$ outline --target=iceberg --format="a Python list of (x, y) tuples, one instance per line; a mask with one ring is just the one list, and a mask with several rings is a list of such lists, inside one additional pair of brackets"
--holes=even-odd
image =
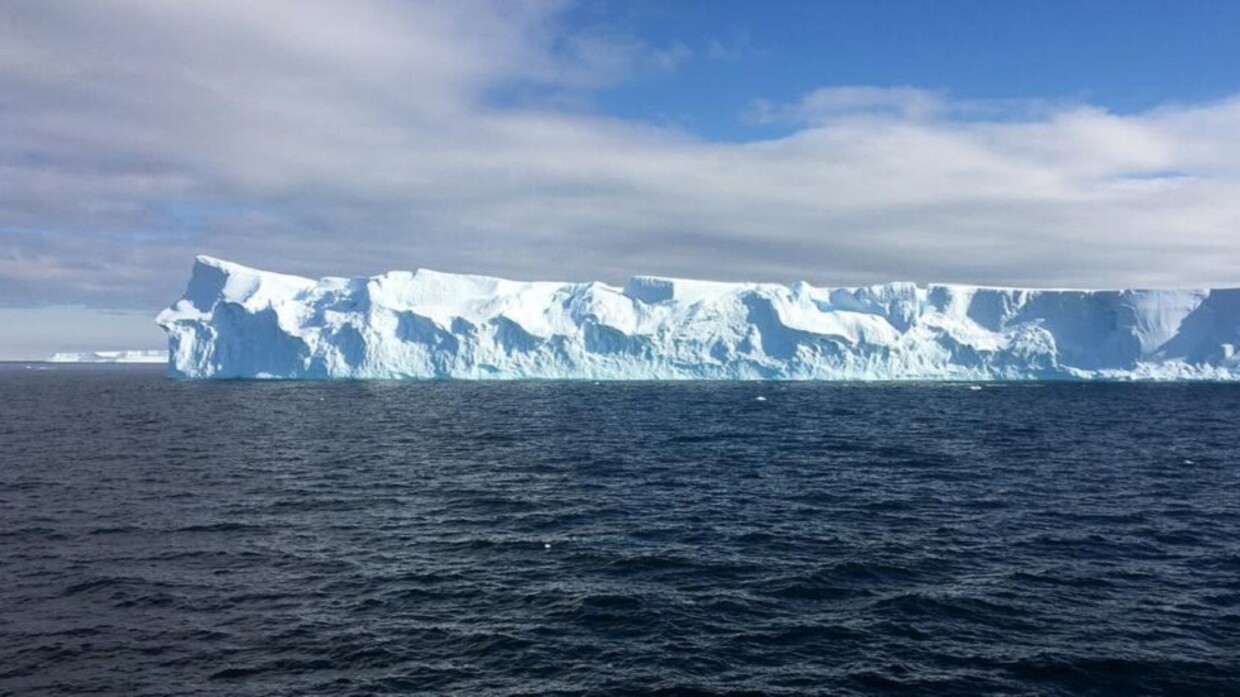
[(183, 297), (156, 318), (169, 335), (169, 375), (179, 378), (392, 378), (657, 380), (690, 379), (887, 380), (1240, 380), (1240, 289), (1150, 290), (1048, 290), (898, 282), (854, 288), (820, 288), (808, 284), (728, 283), (637, 276), (621, 287), (600, 283), (526, 282), (426, 270), (394, 271), (367, 278), (306, 278), (260, 270), (200, 255)]
[(169, 353), (164, 350), (107, 350), (105, 351), (68, 352), (56, 352), (47, 358), (47, 362), (60, 363), (168, 363)]

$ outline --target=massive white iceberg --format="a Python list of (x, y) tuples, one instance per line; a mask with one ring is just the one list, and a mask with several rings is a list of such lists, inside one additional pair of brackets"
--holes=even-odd
[(198, 257), (184, 297), (159, 315), (157, 322), (168, 331), (171, 376), (186, 378), (467, 378), (936, 380), (1099, 379), (1240, 379), (1240, 290), (1045, 290), (895, 283), (855, 288), (819, 288), (805, 284), (724, 283), (635, 276), (622, 288), (600, 283), (523, 282), (426, 270), (392, 272), (368, 278), (307, 278), (262, 271), (204, 256)]

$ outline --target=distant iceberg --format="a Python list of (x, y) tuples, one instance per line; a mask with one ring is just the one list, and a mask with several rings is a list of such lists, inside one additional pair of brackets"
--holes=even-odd
[(170, 375), (183, 378), (359, 378), (564, 379), (1025, 380), (1029, 379), (1240, 380), (1240, 290), (1046, 290), (896, 283), (854, 288), (819, 288), (805, 284), (724, 283), (637, 276), (621, 288), (601, 283), (524, 282), (424, 270), (391, 272), (368, 278), (307, 278), (267, 272), (201, 255), (197, 258), (185, 296), (157, 317), (169, 336)]
[(61, 363), (168, 363), (169, 352), (164, 350), (120, 350), (116, 351), (57, 352), (48, 357), (47, 362)]

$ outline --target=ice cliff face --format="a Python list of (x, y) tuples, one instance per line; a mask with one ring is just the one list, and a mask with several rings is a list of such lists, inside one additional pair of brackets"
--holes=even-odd
[(1033, 290), (897, 283), (857, 288), (819, 288), (803, 283), (789, 285), (706, 282), (635, 276), (622, 289), (600, 283), (523, 282), (422, 270), (359, 278), (310, 279), (261, 271), (207, 257), (198, 257), (185, 296), (157, 318), (169, 334), (170, 374), (188, 378), (466, 378), (935, 380), (1041, 379), (1240, 379), (1240, 290)]

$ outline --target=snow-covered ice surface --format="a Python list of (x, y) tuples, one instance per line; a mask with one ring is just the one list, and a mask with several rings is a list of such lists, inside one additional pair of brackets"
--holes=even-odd
[(59, 352), (52, 354), (46, 361), (56, 363), (164, 363), (168, 361), (169, 353), (164, 350), (121, 350), (115, 351)]
[(169, 335), (170, 375), (188, 378), (465, 378), (940, 380), (1102, 379), (1240, 380), (1240, 290), (1040, 290), (937, 284), (892, 283), (858, 288), (819, 288), (805, 284), (724, 283), (635, 276), (622, 288), (599, 283), (523, 282), (426, 270), (389, 272), (375, 277), (310, 279), (258, 270), (204, 256), (197, 258), (185, 296), (157, 318)]

